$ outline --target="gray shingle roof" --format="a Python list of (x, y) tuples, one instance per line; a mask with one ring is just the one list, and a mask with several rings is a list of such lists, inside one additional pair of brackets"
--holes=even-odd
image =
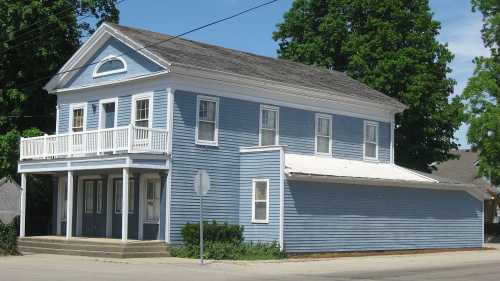
[(371, 88), (341, 72), (321, 68), (285, 60), (272, 58), (203, 43), (185, 39), (179, 38), (160, 44), (155, 43), (173, 37), (171, 36), (145, 30), (113, 24), (108, 24), (142, 46), (148, 46), (148, 50), (170, 63), (220, 71), (304, 87), (329, 91), (335, 91), (339, 95), (360, 100), (394, 107), (402, 109), (406, 107), (397, 100)]

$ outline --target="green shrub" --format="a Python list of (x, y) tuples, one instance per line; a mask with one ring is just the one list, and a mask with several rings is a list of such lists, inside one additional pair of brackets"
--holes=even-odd
[[(243, 242), (243, 226), (235, 225), (230, 225), (226, 223), (222, 224), (213, 221), (212, 223), (204, 222), (203, 227), (204, 241), (209, 242), (224, 242), (235, 243), (237, 244)], [(182, 232), (183, 241), (185, 245), (199, 245), (199, 224), (193, 224), (187, 223), (182, 229), (181, 234)]]
[[(255, 260), (278, 259), (285, 258), (286, 254), (280, 250), (278, 243), (241, 243), (217, 242), (206, 242), (204, 246), (204, 259), (223, 260)], [(169, 250), (172, 256), (186, 258), (198, 258), (200, 253), (199, 249), (199, 245), (183, 245), (181, 246), (173, 247)]]
[[(243, 226), (235, 225), (230, 225), (226, 223), (222, 224), (213, 221), (212, 223), (204, 222), (204, 258), (217, 260), (230, 259), (250, 260), (265, 259), (277, 259), (286, 257), (285, 253), (281, 251), (277, 243), (245, 243), (243, 237)], [(174, 256), (188, 258), (198, 258), (200, 254), (199, 243), (199, 224), (188, 224), (183, 227), (181, 231), (184, 243), (183, 245), (171, 247), (169, 252)]]
[(18, 253), (17, 250), (17, 237), (16, 224), (13, 222), (9, 224), (4, 224), (4, 223), (0, 221), (0, 254), (7, 254), (14, 255)]

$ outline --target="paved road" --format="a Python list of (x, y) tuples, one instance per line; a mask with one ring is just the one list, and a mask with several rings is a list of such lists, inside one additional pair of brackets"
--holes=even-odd
[(403, 281), (426, 280), (480, 281), (499, 280), (500, 272), (500, 250), (491, 250), (487, 251), (475, 251), (397, 256), (359, 257), (310, 261), (262, 262), (211, 262), (203, 267), (192, 260), (168, 258), (121, 260), (49, 255), (30, 255), (19, 257), (0, 257), (0, 281), (30, 280), (51, 281), (65, 280), (78, 281), (95, 281), (99, 280), (112, 281), (118, 280), (123, 281), (170, 280), (280, 280), (294, 281), (315, 280), (336, 280), (340, 281), (353, 280), (393, 280)]

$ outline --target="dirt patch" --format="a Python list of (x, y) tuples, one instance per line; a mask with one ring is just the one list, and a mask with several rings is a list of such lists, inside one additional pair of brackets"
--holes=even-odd
[(465, 252), (469, 251), (490, 250), (495, 250), (494, 248), (486, 247), (481, 248), (459, 248), (437, 249), (427, 249), (409, 250), (371, 251), (345, 252), (336, 252), (314, 253), (289, 253), (288, 256), (289, 259), (304, 259), (329, 258), (352, 257), (379, 256), (396, 255), (403, 255), (424, 254), (431, 253), (454, 252)]

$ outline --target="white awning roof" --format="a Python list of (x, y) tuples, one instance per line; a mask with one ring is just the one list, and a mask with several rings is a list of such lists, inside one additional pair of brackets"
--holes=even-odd
[(467, 192), (480, 200), (487, 198), (487, 194), (478, 187), (473, 185), (447, 181), (447, 179), (440, 180), (426, 176), (411, 170), (393, 164), (387, 163), (372, 162), (341, 159), (329, 157), (292, 154), (287, 153), (285, 156), (285, 173), (288, 180), (341, 183), (372, 186), (397, 187), (452, 190), (462, 190)]
[(393, 164), (385, 163), (350, 160), (319, 156), (312, 156), (293, 154), (286, 154), (285, 159), (285, 171), (290, 174), (315, 175), (339, 177), (360, 178), (382, 180), (407, 181), (436, 183), (439, 181), (424, 176), (412, 171)]

